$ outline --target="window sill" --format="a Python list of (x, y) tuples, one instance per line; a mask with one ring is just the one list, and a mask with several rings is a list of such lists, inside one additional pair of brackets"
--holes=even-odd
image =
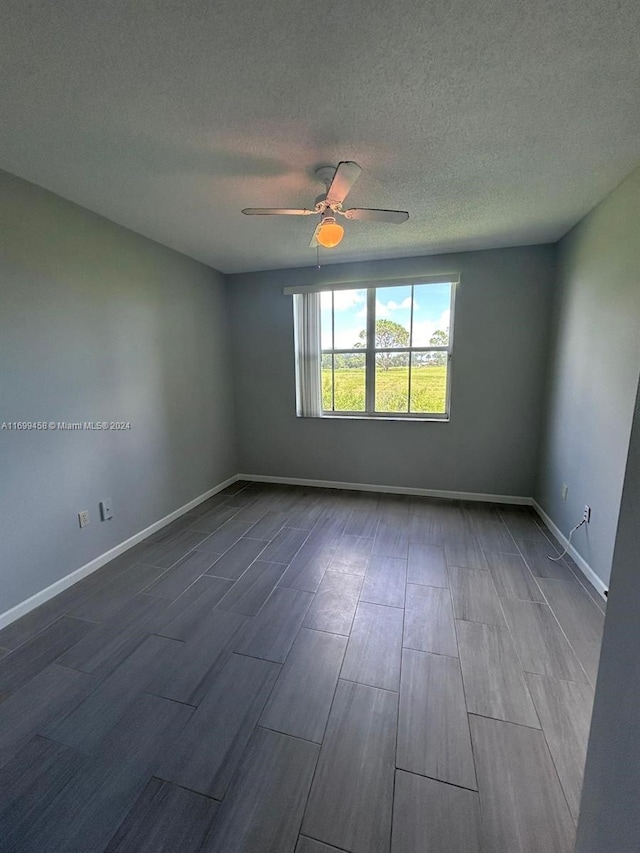
[(323, 414), (318, 416), (311, 416), (297, 415), (297, 417), (304, 418), (312, 417), (315, 419), (340, 420), (356, 420), (379, 421), (391, 421), (414, 422), (423, 423), (427, 422), (434, 423), (450, 423), (450, 416), (427, 416), (423, 417), (419, 416), (387, 415), (346, 414)]

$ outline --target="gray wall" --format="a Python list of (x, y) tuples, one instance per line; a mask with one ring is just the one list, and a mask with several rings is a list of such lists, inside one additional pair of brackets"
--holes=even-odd
[[(573, 542), (581, 555), (606, 584), (609, 580), (636, 388), (640, 371), (640, 173), (639, 168), (582, 220), (559, 244), (558, 289), (549, 371), (548, 408), (536, 492), (537, 501), (565, 534), (580, 520), (585, 503), (592, 507), (592, 522), (575, 533)], [(560, 497), (563, 482), (570, 486), (566, 503)]]
[[(0, 421), (119, 420), (132, 422), (128, 432), (0, 432), (0, 520), (0, 613), (84, 564), (237, 472), (233, 430), (233, 405), (223, 276), (208, 268), (21, 180), (0, 172)], [(98, 501), (106, 496), (114, 499), (115, 517), (111, 522), (99, 522)], [(91, 525), (80, 531), (75, 514), (84, 508), (90, 511)]]
[[(540, 427), (555, 260), (554, 247), (542, 246), (418, 258), (235, 275), (228, 277), (232, 324), (240, 471), (244, 473), (495, 494), (530, 496), (533, 490)], [(295, 406), (292, 298), (281, 293), (284, 286), (397, 275), (432, 274), (454, 270), (461, 272), (461, 282), (457, 295), (450, 423), (295, 418)]]
[(640, 715), (638, 710), (640, 699), (640, 400), (639, 385), (623, 488), (607, 610), (584, 778), (576, 853), (601, 853), (606, 850), (618, 853), (638, 853), (640, 845)]

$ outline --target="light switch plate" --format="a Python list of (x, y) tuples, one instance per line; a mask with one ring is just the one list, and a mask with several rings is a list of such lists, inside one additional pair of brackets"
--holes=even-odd
[(100, 504), (100, 513), (102, 521), (111, 520), (113, 516), (112, 500), (109, 498), (101, 501)]

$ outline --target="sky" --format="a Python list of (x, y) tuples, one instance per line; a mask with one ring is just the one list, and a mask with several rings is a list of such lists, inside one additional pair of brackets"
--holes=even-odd
[[(449, 326), (450, 298), (450, 284), (445, 284), (414, 285), (413, 304), (413, 335), (412, 346), (428, 346), (433, 332), (439, 329), (446, 330)], [(359, 334), (366, 326), (366, 290), (334, 290), (335, 330), (335, 341), (332, 348), (351, 348), (360, 341)], [(403, 325), (409, 332), (411, 319), (411, 286), (377, 288), (376, 319), (386, 318)], [(332, 349), (331, 332), (331, 291), (324, 291), (322, 295), (321, 325), (322, 329), (322, 349)]]

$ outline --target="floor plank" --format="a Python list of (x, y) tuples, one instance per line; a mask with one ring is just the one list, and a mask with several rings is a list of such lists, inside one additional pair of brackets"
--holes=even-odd
[(167, 606), (166, 600), (143, 594), (139, 594), (123, 605), (118, 616), (108, 622), (95, 625), (76, 643), (56, 660), (60, 665), (105, 677), (114, 669), (140, 644), (147, 634), (149, 621), (159, 616)]
[(579, 815), (581, 789), (593, 701), (593, 690), (590, 686), (575, 682), (567, 682), (536, 675), (528, 674), (526, 678), (539, 716), (549, 749), (571, 812), (576, 823)]
[(520, 555), (485, 552), (490, 571), (499, 597), (544, 602), (544, 597), (532, 574), (523, 559)]
[(462, 678), (458, 659), (416, 651), (411, 649), (403, 649), (402, 659), (396, 764), (398, 768), (470, 789), (477, 788)]
[(519, 549), (505, 524), (499, 520), (495, 523), (473, 519), (473, 527), (480, 546), (486, 555), (486, 551), (507, 554), (519, 554)]
[(601, 643), (579, 643), (574, 645), (574, 650), (579, 661), (587, 675), (592, 686), (595, 687), (598, 673)]
[(492, 853), (572, 853), (575, 839), (575, 831), (543, 733), (533, 729), (487, 718), (471, 715), (470, 721), (483, 819), (484, 848)]
[(335, 549), (337, 546), (344, 532), (346, 524), (346, 520), (345, 515), (334, 515), (322, 516), (312, 530), (307, 541), (309, 545), (315, 548), (321, 547)]
[(278, 675), (280, 667), (274, 663), (234, 654), (221, 672), (179, 738), (169, 748), (156, 774), (158, 777), (197, 792), (219, 799), (223, 798), (229, 783)]
[(238, 653), (280, 663), (284, 662), (299, 631), (308, 609), (314, 597), (312, 593), (284, 588), (276, 588), (272, 593), (258, 615), (246, 625), (234, 651)]
[(397, 769), (396, 773), (391, 853), (481, 853), (480, 814), (478, 793), (448, 785)]
[(588, 681), (577, 659), (548, 606), (544, 604), (509, 599), (502, 602), (514, 642), (524, 670), (530, 672), (571, 681)]
[(407, 583), (447, 588), (449, 584), (443, 546), (422, 544), (413, 542), (409, 544), (408, 558)]
[(162, 598), (174, 600), (185, 591), (188, 587), (208, 570), (216, 558), (216, 554), (206, 551), (194, 550), (180, 560), (170, 569), (162, 575), (144, 590), (145, 593)]
[(550, 560), (549, 556), (555, 557), (559, 555), (559, 550), (547, 540), (534, 541), (518, 540), (518, 547), (531, 572), (538, 578), (552, 578), (570, 582), (575, 580), (574, 575), (563, 560), (558, 561)]
[(269, 563), (262, 560), (256, 560), (218, 603), (219, 609), (228, 610), (249, 616), (253, 616), (257, 614), (271, 593), (284, 571), (284, 565), (279, 563)]
[(340, 539), (333, 554), (330, 565), (331, 571), (354, 574), (364, 576), (366, 567), (370, 556), (374, 538), (367, 538), (345, 534)]
[(104, 849), (144, 787), (158, 762), (160, 754), (171, 744), (192, 714), (192, 708), (153, 696), (142, 695), (130, 708), (114, 727), (93, 760), (81, 769), (29, 826), (19, 840), (13, 846), (14, 853), (31, 853), (35, 850), (86, 851)]
[(147, 685), (146, 690), (151, 693), (191, 705), (197, 706), (212, 686), (218, 674), (231, 655), (240, 631), (248, 618), (239, 614), (223, 611), (215, 611), (214, 617), (204, 623), (205, 628), (197, 633), (189, 640), (182, 644), (176, 644), (171, 653), (166, 659), (162, 668)]
[(113, 581), (104, 588), (92, 594), (69, 614), (77, 618), (97, 622), (108, 621), (117, 618), (124, 605), (162, 575), (167, 569), (151, 565), (139, 563), (132, 566), (126, 571), (118, 575)]
[(241, 537), (245, 536), (252, 524), (246, 522), (240, 522), (233, 517), (218, 528), (198, 545), (198, 549), (211, 552), (218, 554), (223, 554), (237, 542)]
[(415, 499), (415, 503), (412, 501), (410, 508), (410, 516), (408, 532), (409, 542), (419, 544), (432, 545), (442, 547), (443, 543), (443, 529), (437, 514), (434, 510), (432, 505), (419, 503), (420, 499)]
[(372, 548), (372, 555), (384, 556), (406, 560), (408, 555), (409, 538), (408, 529), (403, 529), (396, 523), (382, 520), (379, 523)]
[(285, 512), (279, 511), (269, 510), (254, 524), (249, 529), (245, 535), (253, 539), (271, 541), (279, 533), (281, 529), (287, 525), (289, 514)]
[(210, 534), (216, 531), (228, 521), (235, 518), (239, 511), (238, 507), (232, 506), (227, 503), (221, 503), (200, 514), (190, 527), (191, 530), (200, 531)]
[(389, 853), (392, 795), (394, 779), (394, 758), (397, 716), (397, 694), (363, 685), (339, 681), (302, 826), (302, 834), (354, 853)]
[(296, 555), (278, 582), (279, 586), (311, 592), (316, 592), (318, 589), (334, 553), (332, 549), (305, 544)]
[(449, 566), (448, 571), (455, 619), (507, 626), (490, 572)]
[(363, 581), (360, 576), (327, 571), (326, 572), (303, 623), (305, 627), (337, 634), (349, 635), (353, 621)]
[(216, 606), (233, 586), (234, 581), (203, 575), (174, 602), (163, 611), (157, 620), (151, 620), (150, 630), (161, 635), (175, 639), (185, 641), (205, 629), (205, 623), (217, 619)]
[(11, 851), (42, 811), (47, 808), (74, 776), (89, 761), (88, 757), (79, 751), (36, 735), (0, 771), (0, 850)]
[(299, 837), (298, 843), (295, 849), (295, 853), (341, 853), (343, 852), (334, 847), (301, 835)]
[(240, 538), (221, 556), (217, 558), (211, 567), (207, 570), (207, 574), (223, 578), (235, 580), (239, 579), (242, 575), (259, 556), (268, 544), (267, 540)]
[(210, 833), (201, 849), (203, 853), (293, 853), (319, 750), (317, 745), (268, 730), (258, 728), (253, 736), (239, 769), (219, 811)]
[(82, 750), (92, 752), (99, 748), (119, 719), (138, 702), (147, 685), (163, 667), (179, 645), (176, 641), (160, 637), (150, 636), (91, 693), (82, 701), (74, 706), (64, 718), (52, 721), (42, 732), (45, 736)]
[(523, 671), (509, 632), (506, 627), (466, 622), (457, 622), (460, 657), (467, 704), (469, 712), (536, 728), (540, 726), (525, 680)]
[(569, 582), (540, 578), (539, 584), (551, 608), (568, 638), (571, 644), (601, 644), (604, 625), (604, 615), (581, 585), (576, 581)]
[(13, 693), (53, 662), (87, 634), (94, 627), (93, 623), (74, 618), (63, 616), (10, 654), (0, 660), (0, 699)]
[(364, 510), (360, 509), (354, 509), (348, 517), (344, 529), (344, 534), (350, 536), (361, 537), (369, 539), (373, 539), (376, 533), (378, 524), (378, 517), (375, 509)]
[(207, 534), (202, 532), (191, 529), (187, 529), (182, 531), (171, 539), (168, 543), (159, 545), (154, 550), (147, 554), (142, 561), (145, 565), (156, 566), (160, 568), (168, 569), (207, 539)]
[(89, 675), (53, 664), (41, 672), (6, 700), (0, 704), (0, 767), (4, 766), (20, 748), (26, 744), (33, 736), (42, 731), (49, 725), (54, 725), (85, 698), (97, 685), (96, 679)]
[(404, 607), (407, 567), (407, 560), (385, 556), (372, 555), (368, 563), (360, 596), (360, 601), (400, 608)]
[(448, 566), (455, 566), (474, 569), (484, 570), (488, 569), (486, 558), (474, 531), (468, 530), (464, 532), (458, 532), (454, 535), (445, 536), (444, 544), (445, 548), (445, 557)]
[(308, 531), (284, 527), (273, 539), (262, 554), (261, 559), (267, 562), (278, 563), (288, 565), (293, 559), (302, 546), (309, 535)]
[(152, 778), (140, 795), (106, 848), (105, 853), (182, 853), (197, 853), (211, 825), (219, 806), (217, 801), (160, 780)]
[(321, 743), (325, 730), (347, 643), (347, 638), (336, 634), (325, 633), (302, 628), (293, 646), (260, 719), (261, 726), (307, 740)]
[(517, 540), (536, 541), (544, 544), (549, 541), (542, 528), (537, 522), (535, 514), (531, 511), (520, 509), (511, 508), (509, 509), (501, 509), (500, 513), (512, 536)]
[(91, 595), (105, 588), (115, 580), (119, 574), (126, 571), (137, 562), (137, 547), (129, 550), (43, 604), (23, 616), (0, 631), (0, 646), (13, 650), (34, 637), (38, 633), (77, 607)]
[(457, 657), (458, 653), (452, 605), (449, 589), (407, 584), (403, 645), (408, 648)]
[(402, 639), (403, 613), (401, 609), (361, 602), (357, 608), (341, 672), (342, 679), (394, 691), (399, 691)]

